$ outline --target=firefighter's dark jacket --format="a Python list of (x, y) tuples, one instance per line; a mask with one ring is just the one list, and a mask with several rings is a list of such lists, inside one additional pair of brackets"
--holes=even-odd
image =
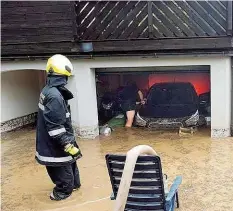
[(69, 155), (64, 151), (64, 146), (69, 143), (71, 143), (77, 146), (74, 134), (71, 123), (71, 118), (70, 113), (67, 102), (66, 91), (70, 95), (69, 91), (64, 87), (67, 82), (66, 78), (61, 76), (50, 76), (47, 81), (47, 85), (43, 89), (41, 93), (38, 106), (39, 106), (37, 123), (36, 146), (36, 159), (40, 164), (48, 166), (63, 166), (75, 162), (76, 158)]

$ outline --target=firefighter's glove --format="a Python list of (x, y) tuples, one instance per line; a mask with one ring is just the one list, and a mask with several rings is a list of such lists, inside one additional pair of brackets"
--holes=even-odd
[(64, 151), (74, 157), (76, 157), (80, 155), (81, 153), (80, 149), (76, 147), (72, 144), (67, 144), (65, 147)]

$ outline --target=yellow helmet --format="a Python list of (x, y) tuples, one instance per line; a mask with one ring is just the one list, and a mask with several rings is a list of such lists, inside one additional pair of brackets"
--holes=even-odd
[(47, 62), (46, 71), (48, 74), (57, 75), (71, 76), (72, 75), (71, 73), (73, 70), (73, 66), (69, 59), (66, 57), (62, 55), (58, 54), (55, 55), (49, 58)]

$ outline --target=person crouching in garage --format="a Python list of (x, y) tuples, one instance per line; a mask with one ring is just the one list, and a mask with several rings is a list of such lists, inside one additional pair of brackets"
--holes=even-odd
[(125, 114), (126, 116), (126, 122), (125, 127), (129, 128), (132, 127), (133, 122), (135, 114), (136, 104), (137, 98), (139, 95), (141, 103), (141, 104), (145, 104), (145, 102), (143, 98), (143, 94), (138, 88), (135, 82), (131, 81), (128, 81), (126, 86), (120, 91), (119, 96), (121, 108)]
[(47, 172), (55, 186), (55, 187), (50, 195), (50, 199), (58, 201), (65, 199), (71, 195), (73, 191), (81, 186), (80, 182), (79, 171), (76, 162), (82, 155), (80, 150), (75, 140), (75, 138), (71, 123), (71, 118), (69, 108), (67, 101), (73, 98), (73, 94), (64, 86), (67, 84), (68, 78), (73, 70), (73, 67), (70, 61), (65, 56), (57, 54), (48, 59), (46, 70), (48, 74), (47, 83), (41, 92), (38, 105), (39, 107), (37, 124), (36, 145), (36, 160), (41, 164), (46, 166)]

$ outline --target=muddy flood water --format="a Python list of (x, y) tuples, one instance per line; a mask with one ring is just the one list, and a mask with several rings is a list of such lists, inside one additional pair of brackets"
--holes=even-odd
[(114, 201), (109, 200), (111, 192), (111, 187), (105, 162), (105, 155), (108, 153), (124, 153), (133, 147), (140, 144), (144, 144), (152, 146), (161, 157), (163, 168), (163, 173), (168, 174), (170, 184), (176, 175), (183, 175), (183, 182), (179, 189), (180, 203), (179, 211), (220, 211), (233, 210), (233, 138), (218, 140), (211, 140), (209, 130), (199, 131), (192, 136), (179, 137), (178, 133), (174, 132), (149, 131), (140, 129), (133, 129), (126, 132), (123, 128), (115, 130), (110, 137), (100, 137), (94, 140), (78, 140), (81, 149), (84, 157), (77, 162), (80, 170), (82, 186), (80, 190), (74, 192), (70, 198), (61, 202), (54, 202), (49, 199), (49, 195), (53, 187), (44, 167), (36, 163), (34, 158), (35, 146), (35, 130), (31, 128), (27, 128), (3, 135), (1, 140), (2, 160), (2, 166), (1, 170), (2, 174), (2, 210), (7, 211), (78, 211), (112, 211)]

